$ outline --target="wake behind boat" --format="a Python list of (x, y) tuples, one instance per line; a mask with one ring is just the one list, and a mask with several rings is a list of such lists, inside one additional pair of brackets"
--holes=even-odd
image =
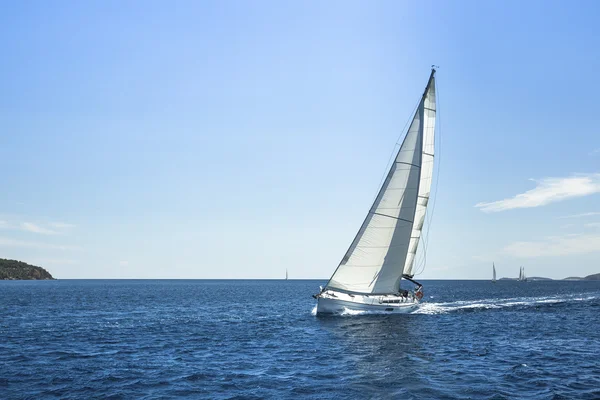
[[(358, 311), (380, 311), (396, 313), (406, 313), (416, 308), (423, 295), (423, 288), (421, 284), (413, 280), (415, 259), (429, 201), (434, 165), (434, 143), (436, 116), (435, 68), (432, 68), (429, 80), (405, 137), (375, 200), (355, 238), (325, 287), (314, 296), (317, 300), (317, 314), (341, 313), (347, 310)], [(411, 291), (401, 288), (402, 279), (413, 283), (417, 286)]]

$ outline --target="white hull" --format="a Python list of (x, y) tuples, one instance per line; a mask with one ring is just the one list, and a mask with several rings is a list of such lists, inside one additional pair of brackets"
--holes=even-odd
[(403, 313), (408, 313), (413, 311), (418, 307), (419, 303), (417, 299), (411, 296), (406, 297), (393, 295), (378, 295), (374, 296), (352, 295), (336, 292), (328, 291), (319, 296), (317, 306), (317, 314), (339, 314), (350, 311), (361, 312)]

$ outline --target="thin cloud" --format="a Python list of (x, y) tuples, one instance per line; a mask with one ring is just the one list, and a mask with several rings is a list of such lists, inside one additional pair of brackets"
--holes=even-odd
[(0, 229), (13, 230), (45, 235), (58, 235), (67, 234), (72, 229), (76, 227), (74, 224), (63, 222), (41, 222), (30, 217), (10, 216), (0, 215)]
[(600, 148), (597, 148), (593, 150), (588, 154), (592, 156), (599, 155), (600, 155)]
[(574, 227), (578, 225), (571, 223), (568, 224), (564, 224), (559, 227), (562, 229), (569, 229)]
[(448, 266), (440, 266), (436, 267), (429, 267), (428, 270), (431, 271), (445, 271), (450, 269), (450, 267)]
[(600, 234), (573, 234), (571, 235), (549, 237), (543, 240), (537, 241), (522, 241), (511, 243), (503, 249), (504, 253), (514, 257), (523, 258), (549, 257), (575, 255), (596, 252), (600, 251)]
[(48, 224), (57, 229), (70, 229), (75, 227), (76, 225), (68, 223), (60, 222), (52, 222)]
[(4, 237), (0, 237), (0, 247), (12, 247), (29, 248), (40, 249), (59, 250), (64, 251), (77, 250), (81, 250), (81, 248), (76, 246), (51, 244), (39, 242), (18, 240)]
[(30, 232), (47, 235), (54, 235), (58, 234), (58, 232), (54, 230), (49, 229), (33, 223), (27, 222), (22, 222), (20, 226), (21, 226), (21, 230), (25, 231)]
[(34, 259), (36, 258), (32, 259), (32, 264), (37, 265), (75, 265), (79, 264), (79, 260), (69, 259), (48, 259), (44, 258), (40, 259)]
[(559, 217), (559, 219), (578, 218), (591, 216), (595, 216), (600, 215), (600, 212), (586, 212), (588, 213), (584, 213), (571, 215)]
[(492, 202), (484, 202), (476, 204), (475, 207), (479, 208), (484, 212), (497, 212), (520, 208), (529, 208), (543, 206), (548, 204), (565, 200), (572, 198), (581, 197), (600, 192), (600, 173), (577, 175), (565, 178), (545, 178), (539, 181), (534, 181), (538, 184), (535, 188), (523, 193), (510, 198)]

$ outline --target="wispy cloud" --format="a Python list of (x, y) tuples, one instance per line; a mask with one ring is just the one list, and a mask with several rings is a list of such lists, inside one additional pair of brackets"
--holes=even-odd
[(38, 259), (35, 258), (31, 260), (31, 264), (38, 265), (75, 265), (79, 264), (79, 260), (69, 259), (48, 259), (46, 258)]
[(585, 227), (600, 227), (600, 222), (595, 222), (591, 223), (587, 223), (586, 222)]
[(600, 215), (600, 212), (586, 212), (588, 213), (584, 213), (571, 215), (566, 216), (558, 217), (559, 219), (576, 218), (580, 218), (584, 217), (595, 216)]
[(76, 246), (64, 245), (52, 244), (33, 241), (26, 241), (13, 239), (4, 237), (0, 237), (0, 247), (13, 247), (30, 248), (39, 249), (60, 250), (64, 251), (71, 250), (81, 250), (81, 248)]
[(439, 266), (435, 267), (429, 267), (428, 270), (431, 271), (445, 271), (450, 269), (450, 267), (448, 266)]
[(0, 215), (0, 229), (21, 231), (45, 235), (58, 235), (67, 234), (71, 229), (76, 228), (74, 224), (63, 222), (48, 222), (36, 220), (35, 218), (6, 215)]
[(536, 182), (538, 186), (522, 194), (518, 194), (513, 197), (493, 202), (482, 202), (475, 205), (475, 207), (479, 208), (484, 212), (498, 212), (512, 209), (537, 207), (572, 198), (585, 196), (600, 192), (600, 173), (584, 174), (563, 178), (545, 178)]
[(564, 224), (559, 227), (562, 229), (570, 229), (578, 225), (574, 224), (575, 223), (567, 223), (569, 224)]
[(588, 154), (592, 156), (599, 155), (600, 155), (600, 148), (597, 148), (593, 150)]
[(129, 262), (127, 261), (119, 261), (119, 265), (122, 266), (128, 266), (129, 264)]
[(522, 258), (549, 257), (582, 254), (596, 252), (600, 252), (600, 234), (574, 234), (569, 235), (550, 237), (537, 241), (522, 241), (511, 243), (503, 249), (503, 252), (511, 256)]
[(58, 234), (58, 232), (54, 230), (42, 227), (42, 226), (29, 222), (22, 222), (20, 226), (23, 231), (31, 232), (40, 234), (49, 235), (53, 235)]
[(76, 225), (68, 223), (60, 222), (53, 222), (49, 223), (49, 225), (57, 229), (65, 229), (63, 230), (74, 228)]

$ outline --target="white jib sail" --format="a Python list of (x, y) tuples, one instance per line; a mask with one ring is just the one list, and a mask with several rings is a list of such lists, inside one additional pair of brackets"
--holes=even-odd
[(411, 277), (414, 275), (414, 262), (425, 219), (427, 206), (429, 201), (434, 167), (434, 148), (436, 113), (436, 109), (435, 78), (432, 76), (426, 95), (423, 99), (423, 104), (421, 109), (423, 124), (423, 130), (422, 134), (423, 138), (422, 157), (420, 179), (416, 211), (410, 241), (408, 253), (405, 263), (403, 273)]
[(326, 287), (358, 293), (397, 293), (403, 273), (412, 276), (413, 264), (423, 225), (430, 192), (433, 168), (435, 117), (436, 113), (434, 71), (432, 73), (428, 85), (402, 144), (376, 199), (353, 242)]

